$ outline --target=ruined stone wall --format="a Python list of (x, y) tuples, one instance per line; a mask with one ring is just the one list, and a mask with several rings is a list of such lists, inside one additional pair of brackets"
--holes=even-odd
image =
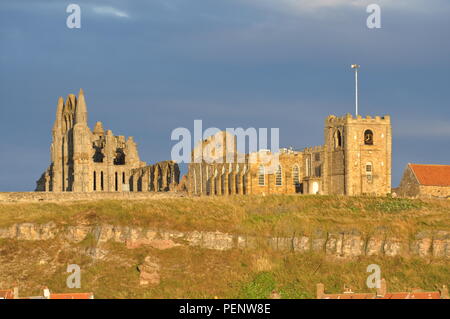
[(170, 192), (165, 193), (161, 192), (159, 193), (153, 192), (87, 192), (83, 193), (73, 192), (0, 192), (0, 203), (25, 202), (58, 202), (71, 201), (108, 200), (120, 200), (156, 198), (166, 198), (183, 196), (182, 192), (177, 194)]
[(129, 190), (129, 176), (132, 169), (142, 167), (147, 164), (141, 161), (138, 154), (137, 145), (132, 137), (115, 136), (110, 129), (105, 131), (101, 122), (97, 122), (93, 131), (88, 126), (88, 112), (83, 90), (80, 89), (78, 97), (70, 93), (65, 102), (61, 96), (58, 101), (56, 117), (52, 132), (51, 157), (51, 163), (49, 167), (37, 182), (36, 191), (49, 192), (120, 192)]
[(170, 191), (174, 191), (179, 183), (180, 175), (179, 165), (173, 161), (163, 161), (148, 166), (132, 170), (130, 173), (129, 183), (131, 192), (150, 192)]

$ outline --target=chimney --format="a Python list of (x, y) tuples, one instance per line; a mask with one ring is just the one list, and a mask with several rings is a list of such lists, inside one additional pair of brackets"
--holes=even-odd
[(441, 289), (439, 290), (441, 298), (442, 299), (449, 299), (449, 294), (448, 289), (446, 285), (443, 285)]
[(323, 299), (325, 296), (324, 288), (324, 284), (320, 283), (319, 282), (316, 286), (316, 299)]
[(377, 288), (377, 292), (376, 293), (377, 297), (384, 297), (386, 295), (387, 291), (387, 285), (385, 279), (383, 278), (380, 283), (380, 288)]
[(13, 299), (19, 299), (19, 289), (16, 285), (13, 289)]
[(50, 299), (50, 289), (49, 291), (48, 287), (44, 287), (43, 290), (43, 294), (45, 299)]

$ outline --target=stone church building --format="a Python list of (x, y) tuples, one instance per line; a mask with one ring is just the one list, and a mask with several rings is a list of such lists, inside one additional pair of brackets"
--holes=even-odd
[(402, 179), (399, 186), (395, 191), (397, 195), (409, 197), (434, 197), (443, 198), (450, 197), (450, 165), (411, 164), (410, 162), (405, 168)]
[(78, 97), (73, 94), (69, 94), (65, 102), (62, 97), (58, 98), (56, 117), (52, 132), (51, 157), (51, 164), (37, 182), (36, 191), (65, 192), (112, 192), (135, 191), (167, 191), (172, 189), (178, 184), (179, 176), (179, 169), (177, 164), (171, 161), (160, 162), (153, 165), (148, 165), (140, 159), (134, 137), (115, 136), (110, 129), (105, 131), (101, 122), (96, 123), (93, 132), (88, 126), (88, 116), (86, 103), (83, 91), (81, 88)]
[[(356, 195), (362, 194), (385, 195), (391, 192), (391, 167), (392, 145), (391, 124), (389, 116), (379, 117), (353, 117), (349, 114), (342, 117), (331, 115), (326, 118), (324, 125), (324, 144), (299, 150), (282, 148), (278, 154), (272, 154), (267, 149), (248, 154), (239, 154), (236, 145), (236, 136), (224, 131), (207, 138), (197, 145), (192, 154), (192, 163), (189, 164), (187, 181), (189, 193), (193, 195), (267, 194), (323, 194)], [(204, 161), (205, 149), (208, 155), (208, 160)], [(278, 160), (274, 163), (275, 159), (274, 155), (278, 155)]]

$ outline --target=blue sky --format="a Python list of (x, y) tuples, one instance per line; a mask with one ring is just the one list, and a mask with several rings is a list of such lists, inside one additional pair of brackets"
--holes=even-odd
[[(49, 150), (57, 98), (84, 89), (88, 106), (90, 127), (98, 120), (117, 135), (134, 136), (139, 146), (141, 159), (149, 163), (170, 158), (170, 151), (175, 142), (170, 140), (171, 131), (179, 126), (193, 129), (193, 119), (203, 119), (203, 127), (280, 127), (280, 146), (300, 148), (323, 144), (323, 120), (329, 114), (341, 115), (354, 111), (354, 78), (349, 64), (360, 63), (360, 114), (365, 115), (391, 115), (393, 127), (393, 186), (398, 184), (404, 167), (408, 162), (450, 164), (450, 1), (446, 0), (213, 0), (106, 0), (100, 1), (2, 0), (0, 4), (0, 144), (1, 153), (0, 191), (25, 191), (34, 189), (36, 181), (49, 164)], [(381, 8), (382, 29), (367, 29), (366, 5), (377, 2)], [(68, 29), (66, 8), (71, 2), (81, 6), (81, 29)]]

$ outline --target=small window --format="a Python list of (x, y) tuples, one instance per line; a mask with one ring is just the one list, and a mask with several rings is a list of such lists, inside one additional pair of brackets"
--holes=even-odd
[(264, 186), (265, 184), (265, 170), (264, 166), (260, 165), (262, 166), (259, 166), (258, 175), (258, 182), (259, 186)]
[(320, 154), (320, 153), (315, 153), (315, 161), (320, 161), (320, 157), (321, 159)]
[(298, 165), (294, 165), (292, 171), (293, 179), (293, 183), (294, 185), (298, 185), (300, 184), (299, 173), (299, 169)]
[(366, 175), (368, 183), (372, 183), (373, 179), (373, 166), (371, 162), (368, 162), (366, 165), (365, 169), (366, 171)]
[(370, 130), (366, 130), (364, 133), (364, 144), (367, 145), (373, 145), (373, 132)]
[(276, 186), (281, 186), (282, 184), (282, 170), (281, 165), (278, 165), (277, 169), (275, 175), (276, 173)]

